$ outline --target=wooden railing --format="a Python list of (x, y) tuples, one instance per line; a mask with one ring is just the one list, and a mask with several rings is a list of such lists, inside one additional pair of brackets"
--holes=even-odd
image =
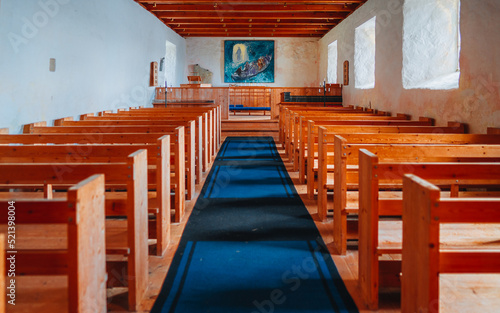
[[(258, 106), (271, 107), (271, 116), (274, 120), (279, 114), (279, 104), (281, 101), (281, 94), (289, 91), (291, 95), (298, 96), (323, 96), (323, 87), (270, 87), (252, 86), (236, 87), (232, 87), (206, 87), (208, 88), (169, 87), (167, 97), (168, 101), (213, 100), (215, 104), (222, 105), (222, 119), (228, 119), (229, 113), (229, 104), (242, 104), (246, 106)], [(342, 96), (342, 89), (341, 85), (327, 85), (327, 90), (326, 95), (331, 96)], [(156, 87), (155, 102), (162, 102), (165, 98), (165, 87)]]

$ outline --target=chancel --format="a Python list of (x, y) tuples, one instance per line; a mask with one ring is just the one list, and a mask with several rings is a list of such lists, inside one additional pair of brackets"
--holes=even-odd
[(391, 313), (440, 312), (497, 312), (500, 305), (500, 52), (500, 2), (496, 0), (240, 0), (22, 0), (0, 0), (0, 268), (0, 312), (75, 313), (136, 312), (216, 313), (369, 312)]

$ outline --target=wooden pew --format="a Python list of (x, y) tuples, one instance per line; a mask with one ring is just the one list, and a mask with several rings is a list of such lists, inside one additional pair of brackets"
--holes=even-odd
[[(162, 133), (151, 133), (137, 134), (131, 133), (123, 134), (117, 133), (113, 134), (105, 133), (75, 134), (33, 134), (11, 135), (0, 135), (0, 145), (19, 144), (34, 144), (38, 145), (43, 144), (135, 144), (158, 144), (158, 139), (165, 135)], [(184, 159), (184, 132), (183, 127), (177, 127), (170, 141), (170, 150), (173, 154), (170, 159), (170, 163), (173, 167), (174, 176), (172, 180), (171, 189), (174, 190), (174, 202), (173, 206), (175, 210), (174, 221), (179, 223), (184, 213), (185, 203), (185, 175), (184, 162), (180, 161)], [(180, 164), (176, 167), (175, 164)]]
[(54, 121), (54, 126), (120, 126), (136, 126), (147, 125), (151, 126), (170, 125), (182, 125), (186, 126), (186, 138), (190, 138), (190, 133), (191, 129), (187, 123), (194, 119), (195, 123), (195, 132), (194, 136), (195, 140), (195, 175), (196, 183), (201, 182), (203, 172), (207, 170), (208, 163), (202, 163), (209, 161), (204, 161), (204, 153), (207, 148), (208, 150), (208, 143), (206, 140), (206, 131), (204, 136), (203, 131), (206, 126), (206, 121), (204, 121), (204, 115), (206, 120), (207, 113), (193, 118), (189, 117), (168, 117), (162, 118), (157, 117), (153, 118), (143, 117), (139, 119), (135, 117), (121, 116), (87, 117), (83, 120), (75, 121), (71, 118), (58, 119)]
[[(8, 257), (15, 256), (15, 277), (8, 277), (8, 285), (12, 279), (18, 281), (20, 276), (27, 275), (64, 275), (68, 277), (67, 297), (68, 301), (68, 312), (80, 313), (89, 312), (107, 313), (106, 288), (106, 274), (104, 200), (104, 175), (93, 175), (68, 189), (67, 198), (54, 200), (46, 199), (12, 199), (1, 208), (0, 222), (6, 229), (10, 225), (16, 229), (15, 233), (6, 233), (10, 242), (7, 246), (8, 251), (16, 250), (16, 253), (7, 253)], [(23, 237), (32, 236), (44, 237), (44, 232), (33, 228), (33, 224), (51, 227), (55, 224), (67, 226), (64, 238), (67, 243), (65, 248), (57, 249), (51, 249), (46, 246), (23, 246)], [(39, 308), (41, 299), (36, 297), (30, 298), (19, 294), (19, 282), (17, 282), (16, 308), (24, 308), (28, 311), (34, 312)], [(4, 236), (0, 236), (1, 256), (0, 260), (3, 278), (11, 263), (5, 258), (4, 243)], [(2, 293), (0, 308), (5, 309), (5, 292)], [(8, 216), (14, 216), (16, 220), (9, 220)], [(9, 215), (10, 207), (15, 214)], [(2, 280), (2, 291), (6, 290)], [(31, 227), (29, 232), (25, 227)], [(13, 308), (12, 304), (6, 305)], [(23, 299), (21, 303), (19, 297)]]
[[(327, 190), (331, 190), (334, 188), (333, 183), (329, 181), (328, 174), (333, 174), (334, 164), (334, 156), (335, 146), (347, 147), (351, 144), (449, 144), (500, 144), (500, 136), (479, 134), (431, 134), (427, 133), (415, 134), (405, 134), (404, 136), (397, 134), (360, 134), (352, 133), (338, 134), (338, 141), (334, 142), (337, 135), (325, 132), (324, 128), (320, 128), (320, 140), (318, 144), (318, 160), (317, 173), (318, 205), (321, 219), (325, 219), (328, 210), (327, 195)], [(314, 174), (316, 171), (316, 165), (313, 169)]]
[[(321, 141), (324, 141), (324, 133), (330, 133), (335, 135), (339, 134), (362, 133), (372, 134), (393, 133), (405, 134), (418, 133), (441, 134), (464, 133), (465, 129), (465, 125), (461, 123), (449, 122), (447, 127), (427, 126), (321, 126), (323, 135), (321, 137)], [(312, 121), (308, 121), (308, 148), (308, 158), (307, 162), (312, 165), (307, 167), (307, 183), (308, 197), (312, 199), (314, 196), (314, 191), (316, 187), (315, 175), (314, 171), (316, 167), (315, 162), (319, 147), (318, 142), (319, 131), (314, 122)]]
[[(306, 116), (300, 115), (298, 118), (298, 122), (295, 127), (299, 128), (295, 131), (297, 134), (297, 141), (294, 145), (298, 148), (298, 152), (295, 152), (296, 156), (294, 162), (294, 170), (297, 170), (295, 164), (299, 165), (298, 166), (299, 176), (299, 183), (304, 184), (306, 180), (307, 164), (308, 153), (307, 155), (308, 148), (307, 144), (309, 140), (308, 135), (309, 131), (308, 128), (311, 124), (313, 127), (314, 123), (310, 124), (309, 121), (313, 121)], [(367, 113), (361, 112), (362, 113), (352, 114), (347, 113), (343, 114), (337, 114), (335, 118), (339, 119), (391, 119), (395, 118), (387, 115), (375, 115), (371, 113)], [(407, 119), (407, 116), (398, 114), (397, 119)], [(317, 134), (317, 128), (313, 128), (311, 131), (312, 134)], [(329, 120), (332, 117), (328, 117)]]
[(176, 118), (181, 115), (184, 116), (189, 116), (196, 118), (201, 115), (207, 114), (207, 127), (206, 132), (203, 136), (207, 139), (207, 158), (204, 164), (210, 163), (220, 147), (220, 117), (217, 113), (221, 111), (217, 108), (193, 108), (195, 111), (177, 108), (178, 109), (169, 109), (149, 108), (147, 109), (135, 110), (128, 112), (122, 112), (114, 114), (105, 114), (103, 118), (116, 117), (125, 117), (137, 119), (152, 118)]
[[(0, 232), (0, 269), (6, 269), (5, 265), (6, 261), (6, 257), (5, 248), (6, 238), (4, 234)], [(0, 272), (0, 289), (6, 291), (8, 291), (6, 287), (10, 286), (10, 281), (12, 280), (6, 280), (6, 270), (4, 270)], [(6, 292), (0, 294), (0, 313), (4, 313), (6, 312), (6, 308), (5, 308), (7, 301), (6, 296)], [(7, 293), (10, 294), (10, 291)], [(11, 300), (10, 298), (9, 296), (9, 300)], [(8, 283), (8, 285), (5, 284)]]
[[(300, 170), (301, 183), (304, 183), (305, 179), (305, 170), (307, 147), (307, 121), (311, 120), (315, 122), (315, 126), (328, 125), (333, 125), (333, 121), (338, 125), (397, 125), (406, 126), (427, 124), (432, 125), (433, 121), (429, 119), (421, 120), (417, 122), (409, 120), (411, 116), (400, 114), (394, 117), (386, 115), (362, 114), (357, 114), (358, 116), (350, 114), (338, 114), (334, 116), (328, 115), (319, 117), (306, 114), (298, 114), (296, 113), (292, 119), (291, 124), (293, 124), (293, 130), (289, 131), (293, 133), (293, 142), (290, 143), (291, 147), (291, 160), (293, 163), (293, 170), (296, 171)], [(369, 121), (375, 121), (372, 123)], [(402, 123), (397, 123), (402, 121)]]
[[(125, 116), (134, 116), (138, 117), (153, 116), (175, 116), (184, 115), (189, 116), (194, 114), (195, 116), (206, 112), (208, 114), (209, 124), (209, 136), (211, 144), (209, 147), (211, 156), (215, 156), (221, 144), (221, 106), (212, 106), (208, 107), (181, 107), (159, 108), (145, 108), (138, 110), (134, 110), (127, 112), (119, 112), (118, 115)], [(109, 115), (108, 113), (103, 116)]]
[[(185, 126), (185, 138), (187, 138), (186, 145), (186, 155), (188, 156), (192, 154), (193, 156), (187, 159), (186, 167), (189, 168), (189, 162), (194, 156), (194, 167), (195, 169), (192, 174), (188, 174), (188, 189), (194, 192), (194, 190), (189, 189), (189, 186), (201, 182), (203, 165), (201, 163), (203, 159), (202, 156), (203, 149), (202, 134), (201, 115), (195, 120), (190, 119), (186, 120), (174, 119), (176, 120), (159, 120), (153, 121), (132, 119), (127, 117), (120, 119), (108, 120), (107, 117), (100, 117), (94, 120), (72, 121), (66, 121), (56, 120), (54, 125), (61, 126), (70, 126), (101, 127), (130, 126), (135, 127), (146, 126), (144, 127), (153, 126)], [(194, 141), (194, 145), (190, 144), (189, 145), (190, 140)], [(193, 182), (189, 182), (189, 180), (193, 176)], [(194, 147), (194, 151), (189, 151)], [(193, 121), (195, 122), (193, 127)]]
[(335, 123), (337, 125), (357, 125), (349, 120), (361, 120), (360, 125), (364, 124), (363, 120), (384, 120), (389, 121), (394, 120), (399, 121), (404, 120), (409, 122), (407, 118), (403, 118), (399, 116), (395, 117), (391, 117), (387, 113), (383, 112), (355, 111), (357, 110), (349, 111), (344, 110), (339, 112), (320, 112), (323, 114), (312, 113), (305, 111), (288, 111), (288, 116), (286, 116), (285, 126), (287, 129), (285, 130), (288, 141), (288, 145), (293, 145), (295, 149), (287, 148), (288, 153), (293, 153), (298, 147), (297, 143), (300, 138), (298, 129), (300, 124), (299, 118), (302, 117), (306, 120), (312, 120), (317, 121), (326, 125)]
[[(381, 191), (382, 186), (401, 187), (403, 176), (409, 172), (425, 178), (443, 186), (452, 186), (449, 195), (453, 197), (473, 196), (500, 196), (500, 193), (474, 192), (459, 192), (459, 187), (493, 185), (500, 188), (500, 163), (449, 163), (454, 158), (446, 158), (439, 162), (425, 163), (411, 162), (413, 158), (409, 157), (408, 162), (380, 161), (378, 156), (364, 149), (360, 149), (360, 164), (359, 175), (359, 237), (358, 252), (359, 284), (362, 298), (371, 310), (378, 308), (378, 302), (379, 288), (384, 285), (399, 286), (400, 261), (379, 260), (379, 256), (387, 254), (393, 255), (401, 253), (401, 245), (395, 238), (390, 245), (379, 241), (379, 228), (380, 216), (396, 218), (401, 217), (403, 204), (402, 193)], [(479, 161), (485, 160), (481, 157)], [(498, 158), (491, 158), (498, 161)]]
[[(494, 162), (500, 162), (500, 145), (420, 145), (366, 144), (354, 145), (355, 144), (344, 147), (341, 145), (335, 153), (334, 203), (333, 216), (333, 229), (334, 245), (338, 253), (345, 254), (347, 247), (347, 239), (355, 239), (357, 234), (348, 232), (347, 215), (355, 215), (359, 213), (358, 208), (354, 202), (351, 207), (347, 207), (347, 190), (358, 190), (359, 186), (359, 173), (358, 169), (359, 161), (358, 155), (360, 149), (366, 149), (385, 160), (405, 162), (412, 161), (415, 163), (426, 162), (462, 162), (470, 160), (476, 162), (482, 159), (488, 160)], [(356, 219), (351, 222), (356, 224)]]
[(500, 198), (490, 199), (475, 199), (471, 198), (455, 199), (441, 199), (439, 188), (413, 175), (409, 175), (404, 178), (403, 231), (402, 274), (402, 313), (439, 311), (439, 275), (447, 273), (500, 273), (500, 250), (487, 250), (483, 247), (476, 247), (476, 251), (470, 248), (466, 250), (442, 250), (440, 242), (440, 225), (445, 225), (451, 223), (500, 223)]
[[(129, 145), (117, 144), (107, 145), (103, 144), (91, 145), (60, 145), (56, 144), (37, 146), (32, 145), (12, 146), (0, 145), (0, 163), (65, 163), (65, 167), (57, 168), (57, 175), (71, 175), (72, 169), (72, 163), (108, 163), (121, 162), (129, 155), (140, 149), (148, 150), (148, 162), (148, 213), (154, 216), (154, 219), (149, 219), (149, 238), (156, 239), (156, 254), (161, 257), (165, 253), (170, 241), (170, 216), (171, 212), (170, 197), (170, 135), (165, 135), (157, 140), (157, 144), (139, 144)], [(126, 200), (124, 192), (116, 192), (112, 200), (108, 201), (108, 205), (113, 205), (110, 210), (126, 207)], [(178, 220), (183, 214), (183, 209), (175, 213)], [(112, 197), (108, 192), (108, 198)]]
[[(173, 140), (176, 144), (180, 135), (176, 131), (181, 127), (184, 129), (184, 126), (98, 126), (100, 127), (90, 126), (55, 126), (51, 127), (43, 126), (30, 126), (25, 128), (23, 132), (33, 134), (90, 134), (94, 133), (99, 134), (111, 134), (113, 133), (126, 135), (127, 134), (133, 134), (137, 135), (151, 133), (158, 133), (159, 137), (163, 135), (168, 134), (175, 136)], [(186, 159), (185, 164), (186, 188), (187, 192), (186, 197), (189, 201), (194, 197), (195, 189), (195, 163), (194, 130), (194, 121), (191, 121), (188, 126), (191, 130), (187, 132), (191, 135), (185, 139), (185, 150), (184, 154)], [(172, 167), (176, 168), (177, 163)], [(183, 133), (182, 136), (186, 138)]]
[(285, 130), (284, 132), (287, 117), (292, 113), (289, 112), (317, 112), (319, 113), (324, 112), (328, 113), (335, 112), (347, 111), (356, 112), (363, 112), (365, 108), (349, 106), (343, 107), (309, 107), (290, 105), (280, 105), (279, 120), (279, 126), (280, 132), (279, 141), (283, 146), (285, 142)]
[[(51, 185), (55, 188), (60, 188), (70, 186), (93, 174), (104, 174), (106, 186), (121, 186), (122, 190), (126, 188), (127, 198), (126, 208), (121, 207), (119, 202), (116, 210), (112, 205), (105, 205), (114, 209), (105, 211), (107, 216), (126, 216), (126, 220), (106, 220), (106, 248), (108, 273), (112, 273), (113, 277), (108, 277), (108, 284), (124, 283), (128, 288), (128, 294), (129, 310), (136, 311), (148, 288), (148, 236), (147, 229), (148, 225), (147, 172), (147, 151), (139, 150), (125, 158), (121, 163), (89, 163), (71, 164), (71, 173), (60, 173), (57, 169), (69, 167), (66, 163), (37, 164), (33, 163), (0, 163), (0, 186), (9, 188), (13, 186), (20, 187)], [(126, 273), (124, 277), (114, 277), (119, 273)], [(126, 271), (121, 270), (126, 266)]]
[[(294, 115), (296, 114), (300, 115), (299, 112), (295, 112), (287, 109), (285, 109), (284, 113), (282, 129), (283, 135), (282, 133), (283, 140), (282, 144), (285, 149), (285, 155), (290, 158), (291, 149), (291, 145), (294, 141), (294, 121), (293, 123)], [(354, 110), (340, 109), (342, 110), (337, 110), (326, 113), (323, 114), (327, 114), (330, 116), (344, 115), (355, 116), (370, 116), (377, 115), (372, 112), (362, 111), (358, 110)]]

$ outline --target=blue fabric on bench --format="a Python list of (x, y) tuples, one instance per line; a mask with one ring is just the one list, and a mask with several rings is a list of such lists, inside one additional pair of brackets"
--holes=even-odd
[(235, 105), (237, 106), (230, 105), (230, 110), (241, 111), (269, 111), (272, 109), (269, 107), (245, 107), (241, 105), (242, 106)]

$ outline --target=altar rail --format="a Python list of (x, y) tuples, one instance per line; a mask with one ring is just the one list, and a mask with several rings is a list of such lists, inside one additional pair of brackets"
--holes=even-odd
[[(171, 101), (214, 100), (215, 104), (222, 105), (222, 119), (228, 119), (229, 115), (229, 104), (240, 104), (249, 107), (271, 107), (271, 116), (274, 120), (279, 114), (279, 104), (281, 101), (282, 93), (287, 92), (294, 96), (323, 96), (324, 92), (323, 87), (274, 87), (252, 86), (245, 86), (241, 87), (208, 87), (204, 88), (172, 87), (168, 87), (167, 100)], [(326, 96), (342, 96), (342, 89), (341, 85), (334, 84), (326, 86)], [(163, 102), (165, 99), (165, 87), (157, 87), (154, 102)]]

